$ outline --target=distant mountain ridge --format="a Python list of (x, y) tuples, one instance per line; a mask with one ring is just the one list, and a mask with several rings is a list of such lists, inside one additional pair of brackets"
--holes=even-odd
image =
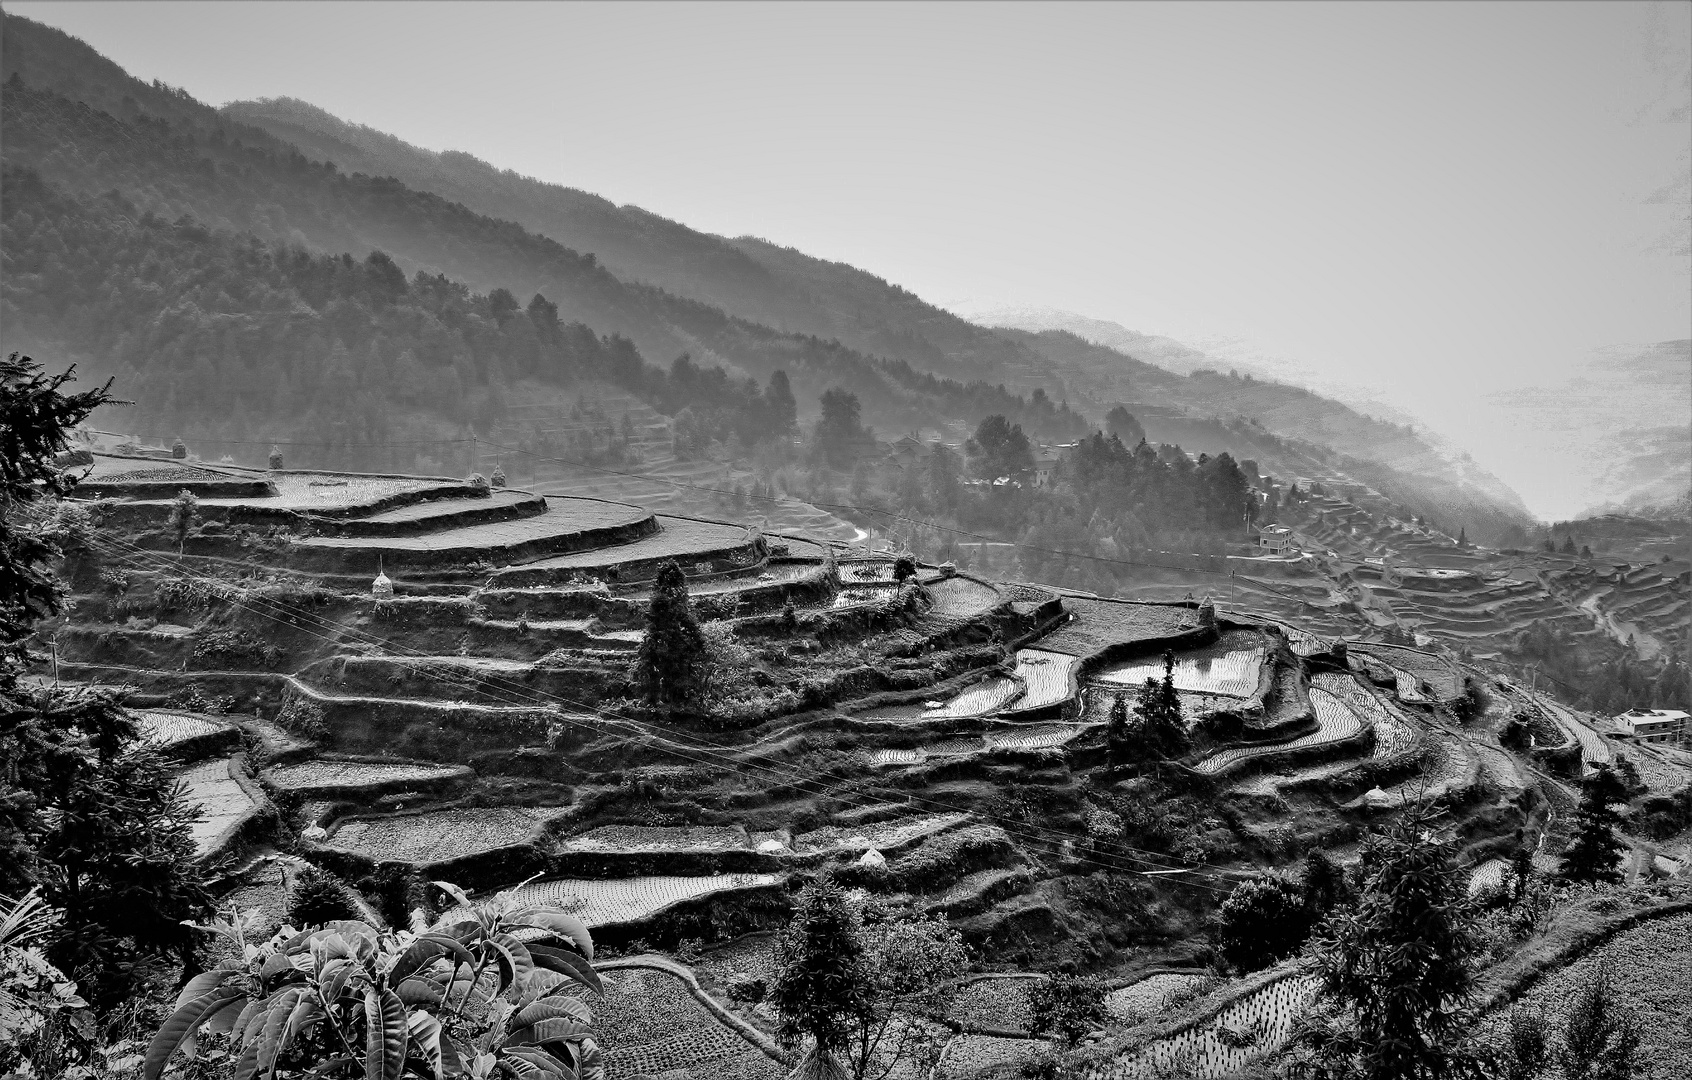
[[(980, 409), (1007, 412), (1044, 438), (1070, 430), (1050, 404), (1067, 400), (1097, 420), (1117, 402), (1144, 403), (1198, 416), (1252, 417), (1280, 435), (1330, 447), (1351, 458), (1424, 474), (1431, 484), (1460, 483), (1499, 520), (1529, 520), (1518, 499), (1496, 482), (1463, 481), (1425, 440), (1318, 395), (1270, 381), (1183, 376), (1068, 335), (1016, 333), (977, 326), (863, 270), (753, 238), (723, 239), (587, 193), (522, 177), (459, 153), (426, 151), (296, 101), (245, 102), (218, 111), (162, 84), (145, 85), (67, 34), (6, 14), (3, 74), (30, 89), (6, 95), (6, 161), (34, 169), (71, 195), (95, 196), (111, 190), (168, 219), (187, 214), (210, 225), (326, 252), (386, 250), (404, 270), (444, 274), (480, 291), (506, 287), (522, 298), (539, 291), (560, 307), (560, 318), (630, 338), (646, 357), (661, 364), (685, 350), (701, 362), (762, 379), (777, 367), (788, 370), (803, 401), (828, 384), (844, 385), (863, 396), (867, 419), (894, 425), (972, 426)], [(1140, 334), (1129, 344), (1178, 368), (1193, 360), (1179, 343)], [(969, 390), (934, 376), (974, 381)]]
[(647, 283), (782, 331), (824, 337), (869, 353), (899, 358), (944, 374), (997, 381), (1006, 369), (1027, 364), (1032, 358), (984, 329), (936, 308), (872, 274), (751, 237), (731, 239), (697, 231), (630, 204), (620, 206), (601, 196), (505, 171), (461, 151), (428, 151), (366, 126), (350, 123), (298, 99), (283, 98), (230, 103), (222, 114), (290, 142), (314, 159), (334, 162), (341, 170), (391, 176), (417, 189), (433, 192), (484, 214), (510, 220), (579, 251), (591, 252), (612, 272), (626, 281)]

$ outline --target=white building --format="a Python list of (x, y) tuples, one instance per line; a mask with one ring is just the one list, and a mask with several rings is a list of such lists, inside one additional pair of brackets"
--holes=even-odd
[(1265, 554), (1276, 555), (1287, 555), (1297, 552), (1291, 529), (1280, 525), (1269, 525), (1261, 528), (1259, 544)]
[(1648, 710), (1634, 709), (1614, 717), (1614, 724), (1621, 735), (1643, 742), (1656, 742), (1671, 743), (1679, 741), (1685, 730), (1688, 713), (1680, 710)]

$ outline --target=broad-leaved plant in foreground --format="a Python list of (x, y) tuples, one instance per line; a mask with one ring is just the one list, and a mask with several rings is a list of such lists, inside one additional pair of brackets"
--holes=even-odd
[(511, 1077), (526, 1080), (603, 1080), (604, 1069), (592, 1029), (592, 1012), (576, 991), (602, 992), (587, 928), (579, 918), (549, 906), (518, 906), (507, 893), (474, 905), (459, 888), (435, 883), (460, 905), (424, 933), (382, 930), (357, 920), (343, 920), (305, 931), (286, 927), (262, 944), (248, 940), (252, 925), (244, 916), (223, 917), (206, 929), (231, 940), (236, 954), (189, 981), (146, 1052), (143, 1080), (158, 1080), (174, 1053), (191, 1049), (201, 1030), (229, 1034), (238, 1059), (234, 1080), (279, 1077), (362, 1077), (374, 1080)]

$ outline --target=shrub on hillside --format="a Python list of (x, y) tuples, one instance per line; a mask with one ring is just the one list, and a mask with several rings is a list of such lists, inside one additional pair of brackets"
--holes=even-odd
[(329, 730), (322, 708), (315, 702), (303, 697), (292, 697), (285, 703), (276, 718), (279, 726), (291, 733), (310, 740), (316, 741), (327, 737)]
[(191, 652), (192, 659), (204, 665), (230, 667), (247, 665), (267, 667), (275, 663), (281, 655), (280, 650), (271, 643), (252, 637), (240, 629), (211, 632), (196, 640)]
[(1107, 1018), (1104, 1002), (1107, 987), (1100, 979), (1059, 973), (1033, 986), (1028, 995), (1032, 1013), (1030, 1031), (1037, 1035), (1051, 1034), (1062, 1043), (1072, 1045), (1091, 1032), (1103, 1026)]
[(287, 913), (288, 922), (296, 928), (320, 926), (332, 921), (360, 918), (359, 911), (346, 894), (346, 887), (328, 873), (313, 866), (307, 866), (300, 871), (289, 889)]
[(1233, 889), (1218, 913), (1217, 944), (1222, 957), (1231, 967), (1246, 973), (1268, 966), (1291, 955), (1304, 945), (1313, 924), (1313, 912), (1306, 904), (1302, 889), (1295, 883), (1277, 874), (1246, 879)]

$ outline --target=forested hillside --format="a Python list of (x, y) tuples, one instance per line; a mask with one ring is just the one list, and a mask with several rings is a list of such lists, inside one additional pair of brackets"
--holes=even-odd
[[(1517, 495), (1496, 478), (1472, 465), (1460, 471), (1411, 428), (1362, 414), (1343, 404), (1292, 385), (1201, 368), (1181, 376), (1064, 331), (1030, 332), (1003, 328), (1000, 333), (1037, 351), (1075, 393), (1086, 398), (1127, 401), (1154, 440), (1178, 441), (1188, 448), (1248, 455), (1262, 448), (1239, 441), (1241, 432), (1265, 432), (1303, 444), (1320, 459), (1324, 448), (1338, 453), (1324, 462), (1376, 488), (1389, 497), (1449, 523), (1466, 522), (1472, 534), (1492, 541), (1529, 524), (1534, 520)], [(1203, 422), (1181, 413), (1217, 418), (1209, 426), (1228, 433), (1206, 437), (1196, 430)]]
[(345, 122), (310, 104), (292, 98), (232, 103), (222, 113), (286, 140), (315, 160), (335, 162), (342, 170), (394, 176), (413, 188), (438, 194), (486, 214), (510, 220), (578, 250), (591, 252), (622, 279), (654, 284), (670, 292), (785, 331), (837, 339), (855, 349), (911, 362), (922, 368), (997, 382), (1036, 359), (1028, 350), (938, 308), (872, 274), (751, 238), (729, 239), (695, 230), (631, 205), (619, 206), (600, 196), (515, 174), (463, 153), (426, 151), (368, 127)]
[[(1247, 419), (1266, 432), (1367, 463), (1372, 474), (1404, 477), (1393, 494), (1444, 520), (1467, 521), (1484, 537), (1527, 519), (1517, 499), (1486, 477), (1460, 477), (1415, 434), (1294, 387), (1198, 372), (1184, 377), (1067, 335), (994, 331), (965, 322), (862, 270), (751, 239), (725, 240), (586, 194), (504, 173), (465, 155), (432, 154), (292, 102), (251, 103), (220, 112), (162, 85), (146, 86), (65, 34), (7, 15), (4, 160), (83, 200), (113, 192), (141, 213), (169, 222), (186, 217), (242, 243), (364, 257), (381, 250), (405, 280), (443, 277), (483, 296), (504, 289), (524, 304), (537, 295), (557, 307), (561, 321), (627, 340), (625, 347), (662, 367), (684, 353), (736, 385), (786, 371), (804, 410), (830, 385), (848, 389), (861, 399), (864, 420), (884, 431), (950, 427), (960, 436), (986, 415), (1003, 414), (1040, 440), (1073, 439), (1088, 428), (1082, 417), (1056, 403), (1068, 401), (1099, 416), (1117, 401), (1157, 405), (1177, 424), (1165, 436), (1148, 415), (1152, 436), (1199, 449), (1264, 455), (1258, 446), (1224, 437), (1212, 448), (1198, 428), (1238, 431)], [(87, 339), (87, 328), (65, 329), (22, 290), (11, 295), (13, 345), (36, 347)], [(483, 397), (471, 379), (468, 395), (443, 406), (441, 415), (486, 420), (501, 408), (501, 371), (496, 369)], [(85, 368), (105, 374), (136, 362), (84, 345)], [(56, 248), (18, 252), (51, 272)], [(358, 367), (360, 348), (342, 341)]]
[[(170, 221), (187, 216), (213, 229), (248, 234), (263, 244), (285, 243), (328, 252), (386, 252), (404, 273), (442, 274), (480, 292), (504, 288), (521, 297), (543, 294), (566, 320), (628, 338), (643, 355), (665, 361), (687, 352), (707, 366), (725, 366), (733, 376), (766, 379), (777, 369), (790, 371), (800, 398), (809, 401), (829, 385), (841, 385), (860, 395), (867, 420), (886, 427), (933, 426), (1004, 412), (1043, 436), (1062, 437), (1080, 433), (1082, 420), (1048, 403), (1028, 403), (991, 385), (938, 379), (905, 363), (872, 357), (819, 337), (782, 333), (652, 287), (621, 282), (591, 255), (397, 182), (319, 165), (264, 132), (234, 123), (177, 93), (132, 82), (135, 94), (119, 93), (106, 62), (70, 39), (39, 27), (15, 36), (11, 27), (31, 25), (8, 16), (5, 161), (32, 169), (70, 194), (92, 196), (114, 191), (142, 212)], [(27, 82), (32, 71), (78, 87), (124, 115), (114, 115)], [(13, 63), (13, 55), (33, 57), (37, 49), (88, 52), (88, 72), (67, 61), (54, 65)], [(152, 114), (158, 100), (170, 106), (172, 122)]]

